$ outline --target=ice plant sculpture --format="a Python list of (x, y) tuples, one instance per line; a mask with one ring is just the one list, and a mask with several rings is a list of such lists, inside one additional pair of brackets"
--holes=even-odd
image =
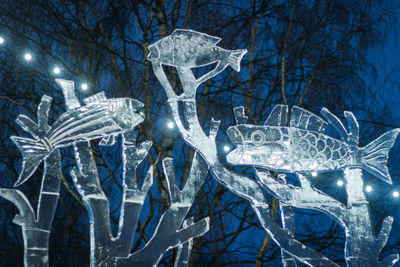
[[(35, 212), (26, 196), (19, 190), (2, 188), (0, 190), (0, 196), (10, 201), (18, 208), (19, 214), (16, 215), (13, 222), (21, 226), (24, 243), (24, 266), (47, 266), (49, 258), (48, 255), (48, 245), (50, 232), (55, 210), (58, 202), (61, 179), (61, 163), (60, 154), (58, 149), (53, 149), (48, 155), (44, 161), (44, 169), (43, 176), (36, 213)], [(37, 140), (43, 137), (50, 128), (47, 121), (47, 116), (50, 106), (51, 98), (47, 96), (43, 96), (37, 112), (38, 123), (37, 124), (27, 117), (23, 115), (19, 115), (16, 121), (20, 126)], [(26, 145), (23, 154), (26, 158), (37, 146), (33, 143), (29, 149)], [(40, 145), (40, 141), (36, 142)]]
[[(176, 261), (187, 267), (192, 244), (192, 239), (207, 232), (209, 228), (209, 217), (205, 218), (195, 223), (192, 218), (185, 219), (197, 193), (207, 175), (208, 166), (201, 157), (195, 154), (188, 179), (181, 191), (176, 180), (171, 157), (162, 161), (167, 182), (171, 205), (163, 214), (153, 236), (143, 248), (131, 253), (135, 233), (141, 209), (152, 183), (153, 166), (148, 171), (141, 189), (137, 188), (136, 169), (146, 156), (151, 146), (151, 142), (147, 141), (137, 144), (134, 127), (144, 120), (143, 104), (137, 100), (126, 98), (106, 99), (104, 92), (85, 98), (83, 107), (75, 95), (73, 81), (56, 79), (64, 94), (67, 110), (52, 126), (48, 125), (47, 119), (51, 98), (44, 95), (38, 109), (38, 124), (22, 114), (16, 120), (34, 138), (11, 137), (21, 151), (24, 157), (21, 174), (15, 186), (22, 184), (31, 177), (43, 160), (44, 162), (44, 172), (36, 215), (24, 194), (20, 190), (0, 188), (0, 195), (14, 203), (20, 212), (15, 216), (14, 223), (21, 225), (25, 245), (24, 266), (49, 266), (48, 245), (51, 225), (58, 200), (62, 173), (59, 147), (73, 146), (78, 167), (71, 171), (74, 184), (88, 209), (90, 224), (90, 266), (131, 266), (137, 264), (148, 266), (156, 265), (167, 250), (174, 247), (179, 247)], [(101, 187), (89, 141), (101, 138), (100, 145), (114, 145), (118, 134), (122, 135), (123, 174), (122, 181), (123, 192), (118, 233), (114, 237), (111, 231), (109, 202)]]
[[(74, 168), (71, 172), (75, 186), (88, 209), (90, 224), (91, 254), (91, 266), (135, 266), (141, 264), (145, 266), (157, 265), (163, 254), (170, 248), (179, 246), (195, 237), (202, 235), (209, 230), (209, 219), (205, 218), (196, 223), (189, 219), (185, 224), (185, 218), (207, 174), (207, 166), (201, 157), (195, 155), (189, 177), (183, 189), (179, 190), (172, 164), (172, 159), (168, 158), (163, 160), (164, 172), (167, 179), (171, 205), (163, 214), (153, 236), (143, 248), (131, 254), (132, 243), (138, 222), (139, 215), (148, 191), (152, 184), (152, 166), (148, 171), (141, 189), (138, 188), (136, 177), (136, 169), (146, 156), (151, 146), (151, 142), (147, 141), (137, 144), (135, 134), (131, 129), (143, 120), (142, 103), (128, 99), (119, 100), (115, 99), (105, 100), (104, 95), (100, 94), (88, 98), (85, 102), (90, 105), (111, 107), (110, 118), (107, 117), (108, 112), (102, 113), (101, 117), (97, 117), (94, 111), (85, 117), (93, 117), (81, 124), (81, 128), (87, 124), (95, 125), (100, 122), (103, 127), (98, 135), (104, 136), (100, 144), (108, 145), (114, 143), (115, 134), (122, 133), (123, 141), (123, 176), (122, 181), (123, 195), (117, 236), (113, 236), (110, 226), (110, 211), (109, 202), (101, 187), (89, 141), (80, 139), (74, 142), (76, 160), (79, 168)], [(74, 82), (65, 80), (56, 79), (63, 91), (69, 112), (78, 109), (82, 109), (74, 91)], [(113, 126), (120, 123), (120, 127), (114, 130)]]
[[(220, 162), (217, 155), (216, 136), (220, 122), (212, 120), (208, 137), (201, 127), (197, 116), (195, 95), (198, 86), (230, 66), (236, 71), (240, 71), (240, 61), (246, 50), (227, 51), (217, 46), (219, 38), (190, 30), (175, 30), (172, 34), (149, 46), (150, 53), (148, 58), (152, 63), (155, 75), (164, 88), (177, 126), (185, 141), (205, 158), (218, 181), (239, 196), (249, 200), (262, 225), (272, 238), (282, 248), (282, 259), (284, 266), (296, 266), (295, 259), (310, 266), (339, 266), (328, 258), (295, 240), (290, 230), (294, 222), (292, 207), (317, 210), (329, 215), (344, 227), (346, 235), (345, 258), (347, 266), (392, 266), (398, 259), (398, 255), (393, 255), (379, 262), (379, 252), (387, 242), (393, 221), (393, 217), (388, 217), (384, 220), (379, 235), (375, 236), (368, 202), (363, 191), (362, 169), (367, 171), (386, 182), (392, 183), (386, 164), (389, 151), (399, 133), (399, 129), (392, 130), (363, 148), (358, 148), (359, 130), (358, 123), (351, 112), (344, 112), (349, 126), (349, 133), (339, 119), (327, 110), (322, 109), (322, 116), (340, 133), (341, 141), (322, 134), (327, 122), (321, 118), (307, 111), (297, 107), (292, 108), (291, 117), (287, 118), (288, 106), (279, 105), (272, 111), (264, 126), (246, 124), (247, 120), (242, 106), (234, 110), (237, 124), (228, 129), (228, 135), (238, 147), (228, 155), (227, 160), (233, 164), (244, 164), (256, 167), (259, 183), (245, 176), (232, 172)], [(343, 168), (346, 182), (347, 206), (312, 186), (311, 173), (317, 171), (328, 171)], [(271, 217), (264, 188), (279, 200), (283, 224), (283, 229)], [(161, 65), (175, 66), (184, 91), (181, 95), (176, 95)], [(286, 183), (285, 175), (281, 175), (276, 180), (268, 170), (296, 173), (301, 186), (294, 186)], [(190, 68), (213, 64), (217, 63), (215, 68), (197, 79)], [(179, 109), (181, 103), (183, 111)]]

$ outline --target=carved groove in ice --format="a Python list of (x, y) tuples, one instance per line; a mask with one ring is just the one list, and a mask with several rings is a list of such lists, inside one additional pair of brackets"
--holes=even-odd
[[(257, 166), (257, 174), (263, 187), (280, 201), (283, 225), (283, 229), (279, 227), (271, 216), (264, 192), (258, 183), (246, 177), (233, 172), (224, 167), (218, 158), (215, 140), (220, 122), (212, 120), (208, 137), (203, 131), (197, 117), (195, 93), (198, 86), (202, 83), (218, 74), (229, 65), (239, 72), (239, 64), (245, 50), (227, 51), (214, 45), (221, 39), (189, 30), (175, 30), (172, 34), (151, 45), (148, 59), (152, 62), (154, 73), (166, 92), (175, 122), (185, 141), (199, 153), (209, 164), (217, 180), (234, 193), (250, 201), (264, 228), (282, 249), (282, 258), (284, 266), (296, 266), (293, 257), (306, 264), (313, 266), (338, 266), (324, 256), (295, 240), (290, 229), (293, 223), (291, 207), (319, 210), (327, 214), (340, 223), (346, 230), (345, 258), (348, 266), (391, 266), (399, 259), (397, 254), (378, 262), (379, 253), (385, 244), (390, 233), (393, 218), (389, 217), (385, 219), (380, 233), (376, 238), (373, 234), (369, 205), (363, 192), (362, 169), (391, 184), (391, 178), (386, 165), (389, 151), (398, 135), (399, 129), (389, 131), (365, 147), (358, 147), (359, 135), (359, 126), (352, 112), (344, 112), (350, 130), (346, 129), (340, 120), (326, 109), (321, 110), (322, 115), (327, 121), (312, 113), (299, 107), (293, 107), (289, 119), (287, 106), (277, 105), (271, 113), (264, 125), (248, 125), (243, 106), (234, 109), (237, 125), (229, 127), (227, 134), (237, 147), (227, 155), (227, 160), (230, 164)], [(315, 172), (331, 171), (343, 170), (348, 200), (347, 206), (313, 187), (310, 173)], [(176, 95), (161, 65), (166, 65), (176, 67), (183, 90), (182, 95)], [(300, 187), (287, 184), (284, 175), (278, 181), (268, 171), (296, 173), (300, 182)], [(193, 75), (191, 68), (210, 64), (217, 62), (216, 67), (198, 79)], [(322, 133), (329, 122), (339, 133), (341, 140), (335, 139)], [(187, 129), (181, 119), (179, 107), (180, 100), (183, 105), (183, 116), (188, 124)], [(240, 56), (233, 60), (228, 59), (231, 55), (235, 55), (240, 52)]]
[[(122, 133), (122, 139), (123, 175), (122, 179), (123, 197), (121, 207), (119, 228), (116, 236), (112, 235), (110, 225), (110, 214), (109, 203), (100, 185), (90, 146), (88, 142), (89, 138), (79, 140), (75, 142), (75, 152), (78, 168), (74, 168), (71, 172), (75, 186), (89, 210), (91, 239), (91, 266), (125, 265), (130, 266), (141, 263), (147, 266), (156, 265), (166, 251), (173, 247), (180, 246), (186, 242), (191, 242), (192, 238), (203, 235), (209, 228), (209, 219), (207, 218), (180, 228), (207, 174), (208, 167), (200, 157), (195, 154), (189, 176), (183, 189), (179, 190), (172, 165), (172, 159), (163, 159), (164, 172), (168, 183), (168, 190), (171, 200), (171, 207), (165, 211), (153, 236), (143, 248), (131, 254), (132, 243), (138, 222), (139, 216), (147, 194), (152, 184), (153, 168), (149, 169), (141, 189), (137, 186), (136, 169), (147, 155), (152, 143), (147, 141), (137, 144), (135, 134), (132, 128), (143, 121), (144, 117), (141, 103), (132, 99), (114, 99), (106, 100), (102, 93), (85, 100), (86, 106), (98, 106), (101, 102), (100, 109), (108, 108), (110, 104), (106, 105), (105, 102), (113, 102), (111, 110), (113, 111), (112, 123), (105, 122), (103, 117), (96, 117), (92, 124), (108, 125), (105, 128), (92, 130), (104, 137), (100, 144), (112, 145), (116, 134)], [(65, 80), (58, 80), (59, 85), (63, 88), (67, 106), (71, 105), (74, 110), (84, 108), (76, 106), (80, 104), (74, 95), (74, 85)], [(109, 127), (113, 123), (121, 126), (115, 131)], [(120, 101), (124, 102), (121, 104), (114, 104)]]
[[(49, 236), (53, 219), (59, 196), (59, 192), (61, 181), (61, 163), (60, 154), (58, 149), (54, 149), (48, 152), (48, 154), (44, 160), (44, 169), (39, 198), (38, 205), (35, 212), (26, 196), (20, 190), (0, 188), (0, 196), (12, 202), (18, 208), (19, 214), (16, 215), (13, 222), (21, 226), (24, 243), (24, 266), (48, 266), (48, 262), (49, 258), (48, 253)], [(43, 137), (50, 128), (48, 124), (47, 118), (51, 103), (51, 98), (47, 96), (43, 96), (38, 108), (37, 114), (38, 122), (37, 124), (28, 117), (21, 115), (17, 118), (17, 123), (34, 138), (38, 140)], [(34, 152), (37, 147), (35, 142), (32, 142), (32, 148), (25, 150), (21, 149), (23, 157), (23, 169), (28, 165), (27, 160), (30, 158), (36, 159)], [(26, 179), (19, 179), (15, 185), (23, 183)], [(29, 139), (20, 137), (12, 137), (16, 140)], [(30, 176), (35, 170), (30, 170)]]

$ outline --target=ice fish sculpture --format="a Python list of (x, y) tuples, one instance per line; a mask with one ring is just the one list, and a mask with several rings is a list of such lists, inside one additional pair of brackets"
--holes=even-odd
[(226, 50), (215, 45), (222, 39), (220, 38), (190, 30), (182, 29), (176, 29), (172, 34), (160, 40), (149, 46), (149, 51), (148, 60), (169, 66), (184, 68), (192, 68), (204, 66), (215, 63), (217, 63), (217, 65), (213, 71), (213, 73), (219, 73), (229, 65), (236, 71), (240, 71), (240, 61), (247, 50)]
[(315, 171), (320, 172), (342, 169), (349, 167), (359, 167), (388, 183), (392, 183), (390, 175), (386, 166), (389, 152), (399, 133), (400, 129), (391, 130), (364, 147), (358, 147), (359, 133), (357, 121), (351, 112), (344, 112), (350, 127), (350, 133), (348, 133), (338, 118), (324, 108), (321, 113), (335, 129), (339, 131), (341, 140), (323, 134), (328, 122), (308, 111), (295, 106), (291, 109), (289, 126), (287, 125), (288, 107), (284, 105), (277, 105), (270, 114), (263, 126), (247, 124), (245, 119), (238, 120), (238, 125), (229, 127), (227, 131), (228, 136), (237, 147), (227, 155), (227, 160), (230, 164), (239, 165), (251, 165), (276, 171), (295, 173), (307, 173)]
[(100, 145), (111, 145), (115, 143), (115, 137), (119, 134), (130, 130), (144, 120), (144, 104), (134, 99), (126, 98), (106, 99), (104, 92), (92, 96), (84, 99), (86, 105), (69, 111), (61, 115), (57, 121), (44, 132), (40, 132), (28, 117), (21, 115), (17, 118), (17, 122), (21, 125), (23, 129), (31, 133), (33, 139), (24, 137), (12, 136), (11, 138), (21, 151), (24, 156), (22, 170), (15, 187), (23, 183), (32, 175), (39, 165), (54, 149), (68, 146), (76, 142), (87, 141), (102, 138)]

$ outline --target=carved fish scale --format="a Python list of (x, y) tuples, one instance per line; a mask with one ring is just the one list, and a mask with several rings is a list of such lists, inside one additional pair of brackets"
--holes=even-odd
[(350, 151), (355, 151), (356, 147), (351, 148), (350, 146), (326, 135), (314, 132), (297, 129), (289, 129), (292, 133), (291, 144), (293, 156), (293, 171), (297, 172), (306, 171), (331, 170), (333, 169), (344, 168), (348, 163), (352, 161)]
[(391, 184), (391, 178), (386, 165), (390, 149), (395, 141), (400, 130), (395, 129), (384, 134), (363, 148), (358, 146), (358, 125), (352, 113), (344, 112), (350, 126), (350, 133), (345, 129), (338, 118), (324, 108), (322, 112), (334, 129), (338, 130), (341, 140), (323, 134), (328, 123), (317, 115), (296, 106), (291, 109), (289, 127), (287, 123), (288, 113), (288, 107), (284, 105), (277, 105), (271, 112), (263, 126), (259, 125), (246, 124), (247, 118), (239, 107), (236, 111), (236, 117), (238, 125), (229, 127), (227, 131), (228, 136), (237, 147), (227, 155), (227, 162), (236, 165), (250, 165), (277, 171), (299, 173), (330, 171), (352, 167), (362, 168), (384, 181)]

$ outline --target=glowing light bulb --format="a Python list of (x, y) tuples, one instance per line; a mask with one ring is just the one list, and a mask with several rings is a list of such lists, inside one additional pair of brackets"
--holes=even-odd
[(85, 83), (84, 82), (81, 86), (81, 89), (85, 90), (88, 89), (88, 85)]
[(168, 128), (172, 129), (174, 127), (174, 123), (172, 122), (168, 122), (167, 127), (168, 125)]
[(317, 172), (314, 171), (310, 174), (314, 177), (318, 176), (317, 175)]
[(393, 197), (398, 198), (400, 194), (399, 193), (398, 191), (394, 191), (393, 193)]
[(53, 72), (55, 74), (59, 74), (61, 71), (59, 67), (54, 67)]
[(32, 55), (30, 53), (26, 53), (24, 56), (25, 60), (30, 61), (32, 59)]
[(0, 36), (0, 44), (3, 44), (4, 42), (4, 38)]
[(343, 186), (344, 184), (343, 180), (338, 180), (337, 183), (338, 186)]
[(372, 191), (372, 187), (368, 185), (367, 187), (366, 185), (366, 189), (365, 187), (366, 192), (371, 192)]
[(223, 148), (225, 152), (226, 150), (226, 152), (230, 151), (230, 147), (227, 145), (226, 144)]

